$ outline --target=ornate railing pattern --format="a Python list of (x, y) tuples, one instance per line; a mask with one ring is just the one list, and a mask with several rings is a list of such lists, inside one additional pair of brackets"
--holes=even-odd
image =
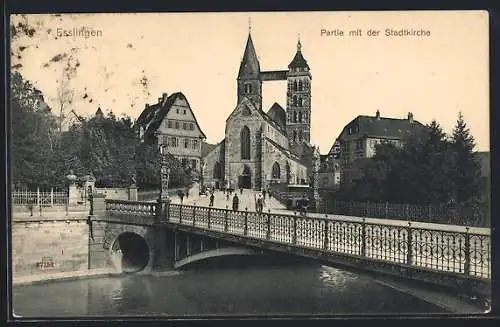
[(284, 215), (202, 207), (186, 205), (169, 204), (169, 217), (162, 218), (169, 222), (258, 239), (294, 246), (321, 250), (332, 254), (338, 253), (391, 262), (428, 269), (456, 273), (486, 279), (490, 279), (490, 233), (470, 233), (466, 226), (463, 232), (413, 227), (409, 222), (407, 226), (388, 225), (371, 223), (366, 221), (356, 222), (339, 219), (307, 217), (296, 215)]
[(126, 201), (128, 200), (106, 200), (106, 212), (111, 216), (118, 214), (123, 215), (146, 216), (154, 217), (156, 214), (156, 210), (157, 204), (152, 202)]

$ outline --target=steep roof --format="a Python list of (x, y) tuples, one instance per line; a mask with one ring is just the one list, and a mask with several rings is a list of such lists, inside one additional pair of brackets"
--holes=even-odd
[(204, 142), (202, 142), (201, 155), (201, 157), (204, 157), (212, 151), (214, 150), (217, 145), (216, 144), (212, 144)]
[[(157, 130), (175, 102), (179, 98), (184, 99), (188, 104), (189, 109), (190, 107), (189, 103), (182, 92), (176, 92), (167, 97), (167, 99), (162, 101), (163, 102), (151, 105), (144, 109), (137, 120), (135, 124), (142, 127), (146, 129), (144, 136), (154, 136), (154, 134)], [(203, 133), (193, 112), (192, 112), (195, 122), (203, 137), (206, 138), (205, 134)]]
[[(339, 138), (359, 138), (360, 136), (365, 137), (383, 138), (394, 139), (401, 139), (413, 133), (413, 132), (426, 128), (421, 123), (415, 120), (411, 123), (409, 119), (400, 119), (379, 117), (365, 116), (360, 115), (345, 126)], [(351, 134), (347, 130), (352, 127)]]
[(309, 67), (306, 60), (304, 58), (301, 51), (301, 44), (299, 40), (297, 46), (297, 51), (293, 59), (289, 65), (288, 64), (288, 68), (305, 68), (305, 67), (309, 68)]
[(270, 118), (284, 130), (285, 130), (286, 126), (286, 113), (284, 109), (277, 103), (275, 102), (267, 112), (267, 116)]
[(254, 78), (260, 78), (260, 65), (256, 53), (250, 33), (249, 33), (244, 53), (243, 58), (241, 62), (239, 71), (238, 78), (243, 78), (247, 77)]

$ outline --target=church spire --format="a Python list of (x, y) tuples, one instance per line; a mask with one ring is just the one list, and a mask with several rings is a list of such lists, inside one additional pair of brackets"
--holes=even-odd
[(291, 63), (289, 64), (288, 68), (309, 68), (309, 67), (306, 60), (304, 58), (301, 51), (302, 47), (302, 45), (300, 41), (300, 34), (298, 34), (297, 51)]
[(242, 61), (240, 67), (239, 71), (238, 78), (258, 78), (260, 74), (260, 65), (256, 53), (251, 36), (250, 32), (251, 26), (249, 22), (249, 32), (247, 41)]

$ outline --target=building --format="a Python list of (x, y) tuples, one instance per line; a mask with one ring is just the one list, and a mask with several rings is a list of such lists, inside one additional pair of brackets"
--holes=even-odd
[(361, 178), (361, 169), (365, 159), (375, 155), (375, 145), (385, 142), (389, 142), (398, 145), (402, 145), (404, 138), (409, 136), (415, 132), (421, 131), (425, 126), (413, 119), (413, 113), (408, 113), (407, 119), (401, 119), (381, 117), (378, 109), (375, 116), (358, 116), (346, 125), (336, 140), (329, 153), (331, 155), (339, 158), (341, 174), (341, 183), (348, 183), (354, 180)]
[[(271, 71), (261, 71), (260, 66), (250, 33), (249, 34), (237, 78), (237, 105), (226, 121), (225, 136), (204, 158), (203, 179), (206, 184), (218, 187), (224, 186), (260, 189), (274, 183), (292, 183), (305, 184), (309, 182), (312, 166), (312, 148), (310, 144), (311, 90), (311, 75), (309, 67), (302, 54), (302, 46), (299, 39), (295, 56), (290, 63), (287, 70)], [(265, 112), (262, 107), (262, 82), (281, 80), (287, 81), (287, 96), (286, 111), (276, 102)]]
[(184, 166), (199, 171), (201, 167), (202, 149), (202, 143), (206, 138), (197, 121), (193, 111), (186, 97), (180, 91), (169, 96), (165, 93), (159, 98), (157, 103), (152, 105), (146, 104), (145, 108), (135, 123), (135, 127), (138, 137), (145, 142), (153, 142), (159, 145), (166, 144), (168, 152), (181, 161)]
[(325, 155), (320, 155), (320, 167), (318, 171), (318, 185), (320, 190), (330, 190), (338, 188), (340, 184), (341, 179), (340, 168), (340, 164), (338, 160), (331, 154)]

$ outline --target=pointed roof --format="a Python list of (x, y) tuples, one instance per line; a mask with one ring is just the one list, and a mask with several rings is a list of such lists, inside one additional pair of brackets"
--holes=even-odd
[(300, 41), (299, 39), (297, 46), (297, 51), (294, 58), (288, 66), (288, 68), (302, 68), (306, 67), (309, 68), (309, 67), (306, 60), (304, 58), (302, 54), (301, 49), (302, 46)]
[(267, 113), (268, 118), (269, 117), (283, 129), (287, 128), (286, 127), (286, 113), (284, 109), (277, 103), (275, 102), (272, 106)]
[(239, 71), (238, 78), (244, 77), (248, 77), (259, 78), (260, 72), (260, 65), (256, 53), (250, 33), (249, 33), (244, 53), (241, 63)]

